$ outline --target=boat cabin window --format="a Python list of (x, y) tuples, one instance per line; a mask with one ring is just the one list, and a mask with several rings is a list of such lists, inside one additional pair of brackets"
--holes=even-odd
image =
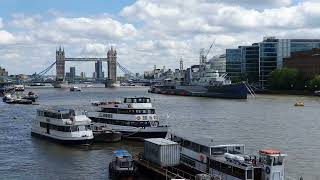
[(43, 122), (40, 122), (40, 127), (44, 128), (48, 128), (46, 127), (49, 126), (49, 129), (57, 131), (66, 132), (73, 132), (82, 131), (91, 130), (91, 126), (90, 125), (72, 126), (61, 126), (47, 123)]
[(124, 103), (150, 103), (151, 102), (150, 98), (125, 98), (124, 101)]
[(264, 155), (260, 155), (260, 157), (259, 162), (270, 166), (272, 165), (272, 158), (270, 156)]
[(244, 146), (220, 146), (218, 147), (212, 147), (211, 150), (211, 155), (224, 155), (224, 153), (239, 154), (244, 154)]
[(214, 147), (212, 148), (211, 149), (211, 155), (225, 155), (223, 154), (227, 153), (227, 147)]
[[(179, 141), (181, 146), (194, 151), (200, 153), (206, 154), (209, 155), (210, 153), (210, 148), (207, 146), (202, 145), (195, 143), (191, 141), (180, 138), (179, 138), (180, 140)], [(173, 137), (176, 139), (178, 139), (178, 137)]]
[(121, 114), (155, 114), (155, 109), (124, 109), (108, 108), (104, 108), (103, 107), (102, 112), (108, 113)]
[(273, 158), (273, 166), (282, 165), (283, 163), (284, 157), (282, 156), (276, 156), (274, 157)]

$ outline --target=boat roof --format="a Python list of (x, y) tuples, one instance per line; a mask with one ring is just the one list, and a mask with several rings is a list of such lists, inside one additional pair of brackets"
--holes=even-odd
[(132, 157), (131, 153), (130, 155), (129, 152), (126, 150), (117, 150), (113, 151), (113, 156), (116, 157), (121, 157), (119, 158), (128, 157)]
[(39, 108), (38, 110), (44, 111), (48, 111), (58, 113), (69, 113), (70, 111), (74, 111), (74, 109), (67, 108), (55, 107), (48, 107), (44, 108)]
[(166, 146), (164, 145), (177, 145), (178, 143), (167, 139), (161, 138), (148, 138), (150, 139), (145, 139), (145, 141), (150, 142), (154, 144)]
[(194, 137), (187, 137), (177, 134), (172, 134), (172, 136), (175, 136), (181, 138), (185, 140), (187, 140), (200, 145), (210, 147), (225, 147), (242, 146), (246, 146), (243, 144), (233, 143), (229, 143), (225, 144), (223, 142), (216, 140), (212, 138), (204, 137), (197, 137), (199, 138), (192, 136)]

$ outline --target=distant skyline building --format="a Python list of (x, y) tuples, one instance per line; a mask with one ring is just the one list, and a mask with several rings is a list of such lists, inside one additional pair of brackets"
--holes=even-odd
[(76, 71), (75, 67), (70, 67), (70, 79), (71, 81), (75, 81), (76, 75)]
[(0, 77), (8, 77), (8, 73), (4, 67), (3, 69), (0, 65)]
[(101, 83), (104, 79), (104, 72), (101, 70), (103, 69), (102, 66), (102, 61), (99, 61), (95, 62), (95, 78), (97, 81), (101, 81)]
[(85, 72), (81, 72), (80, 75), (80, 76), (82, 80), (86, 79), (86, 75)]

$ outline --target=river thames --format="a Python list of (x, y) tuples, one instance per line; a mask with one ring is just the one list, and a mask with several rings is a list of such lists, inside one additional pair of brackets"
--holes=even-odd
[[(286, 175), (295, 178), (299, 176), (320, 177), (320, 139), (320, 97), (259, 95), (254, 98), (250, 97), (246, 100), (233, 100), (160, 95), (147, 93), (147, 88), (120, 88), (116, 89), (94, 88), (83, 88), (81, 92), (69, 92), (69, 89), (51, 89), (31, 89), (39, 95), (39, 105), (11, 105), (0, 102), (0, 167), (1, 179), (108, 179), (108, 164), (111, 159), (112, 151), (121, 148), (126, 149), (133, 153), (142, 151), (144, 144), (130, 141), (110, 144), (102, 144), (87, 146), (65, 146), (30, 136), (31, 121), (35, 116), (37, 107), (48, 106), (60, 106), (86, 110), (91, 108), (90, 102), (97, 100), (114, 100), (129, 96), (146, 96), (151, 97), (157, 112), (161, 119), (162, 123), (170, 125), (170, 132), (185, 136), (190, 136), (200, 139), (207, 139), (220, 144), (234, 143), (246, 145), (246, 152), (254, 153), (263, 148), (273, 148), (282, 150), (288, 155), (286, 163)], [(292, 106), (299, 100), (305, 103), (305, 107), (296, 107)]]

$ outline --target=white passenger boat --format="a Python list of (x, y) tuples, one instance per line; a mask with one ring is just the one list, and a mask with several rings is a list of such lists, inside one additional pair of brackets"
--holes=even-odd
[(24, 91), (25, 89), (24, 85), (14, 85), (14, 90), (17, 91)]
[(245, 146), (240, 144), (216, 145), (207, 145), (174, 135), (170, 139), (179, 143), (181, 147), (181, 157), (180, 162), (185, 166), (200, 173), (208, 173), (213, 179), (222, 180), (285, 180), (284, 171), (284, 159), (286, 155), (277, 150), (268, 149), (259, 151), (258, 155), (245, 154)]
[(99, 110), (92, 112), (88, 112), (88, 116), (93, 122), (94, 126), (107, 126), (114, 130), (122, 133), (124, 138), (165, 138), (168, 130), (168, 126), (160, 125), (158, 117), (151, 103), (151, 99), (146, 97), (134, 97), (132, 98), (124, 98), (124, 102), (107, 102), (106, 105), (102, 105), (98, 106)]
[(37, 114), (36, 118), (32, 122), (31, 134), (34, 136), (45, 138), (65, 144), (91, 144), (93, 141), (93, 133), (91, 129), (91, 121), (84, 113), (80, 114), (76, 114), (76, 112), (72, 109), (41, 108), (37, 110)]

